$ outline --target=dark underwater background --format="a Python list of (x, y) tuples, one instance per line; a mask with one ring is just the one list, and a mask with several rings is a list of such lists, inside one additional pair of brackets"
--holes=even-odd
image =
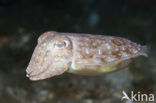
[[(0, 0), (0, 103), (121, 103), (122, 91), (125, 91), (129, 96), (132, 90), (136, 93), (152, 94), (156, 94), (156, 0)], [(25, 71), (37, 42), (37, 40), (41, 33), (45, 32), (48, 31), (69, 32), (98, 34), (118, 36), (126, 38), (143, 45), (147, 45), (149, 52), (149, 58), (141, 57), (135, 58), (129, 66), (119, 71), (109, 74), (98, 76), (81, 76), (68, 73), (48, 79), (34, 82), (29, 80), (26, 76), (26, 71)], [(123, 101), (123, 103), (132, 103), (129, 101)]]

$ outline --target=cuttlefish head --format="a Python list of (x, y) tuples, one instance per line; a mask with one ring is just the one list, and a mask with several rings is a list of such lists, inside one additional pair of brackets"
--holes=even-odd
[(29, 77), (31, 81), (32, 80), (40, 80), (52, 77), (58, 75), (62, 74), (63, 73), (68, 70), (68, 67), (70, 63), (72, 60), (72, 43), (69, 37), (65, 35), (64, 35), (54, 32), (48, 32), (41, 35), (38, 40), (38, 43), (35, 49), (29, 64), (26, 70), (27, 74), (27, 77)]

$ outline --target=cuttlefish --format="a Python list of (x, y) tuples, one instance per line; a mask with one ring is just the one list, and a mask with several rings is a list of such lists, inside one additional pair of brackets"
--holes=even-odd
[(50, 31), (42, 34), (38, 39), (38, 43), (35, 49), (29, 64), (26, 70), (27, 74), (27, 78), (28, 77), (32, 80), (40, 80), (44, 79), (63, 74), (64, 72), (68, 72), (76, 74), (85, 75), (97, 75), (104, 74), (116, 71), (121, 69), (125, 67), (131, 62), (132, 58), (142, 55), (147, 57), (146, 48), (142, 46), (124, 38), (112, 36), (96, 35), (91, 34), (71, 33), (64, 33), (52, 31)]

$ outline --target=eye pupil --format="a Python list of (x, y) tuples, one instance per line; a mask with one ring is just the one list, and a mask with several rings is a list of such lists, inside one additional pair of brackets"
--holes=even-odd
[(67, 43), (65, 41), (63, 42), (59, 42), (54, 45), (59, 48), (66, 47)]

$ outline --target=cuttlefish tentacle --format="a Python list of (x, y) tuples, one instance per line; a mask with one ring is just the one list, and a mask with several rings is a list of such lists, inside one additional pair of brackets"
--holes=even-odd
[(96, 75), (103, 74), (111, 72), (116, 71), (123, 68), (129, 64), (132, 58), (142, 55), (147, 56), (147, 49), (145, 49), (145, 47), (120, 37), (109, 36), (99, 35), (86, 34), (70, 33), (61, 33), (53, 31), (51, 31), (43, 34), (39, 37), (38, 42), (26, 71), (27, 72), (27, 76), (32, 80), (40, 80), (52, 77), (63, 73), (66, 71), (70, 72), (70, 73), (86, 75)]

